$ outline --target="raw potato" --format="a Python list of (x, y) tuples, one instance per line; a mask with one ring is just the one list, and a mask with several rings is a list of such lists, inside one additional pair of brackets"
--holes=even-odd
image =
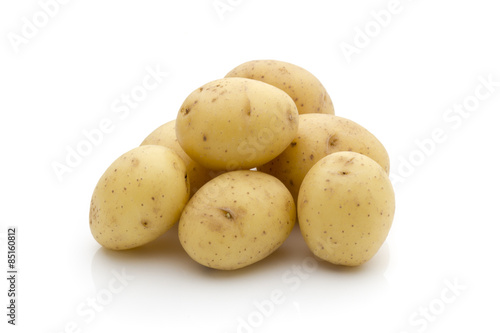
[(368, 157), (354, 152), (337, 152), (325, 157), (312, 167), (302, 182), (298, 197), (298, 219), (301, 232), (309, 248), (317, 257), (334, 264), (350, 266), (356, 266), (364, 263), (374, 256), (386, 239), (392, 224), (395, 208), (395, 198), (393, 188), (386, 172), (380, 165)]
[(218, 175), (219, 173), (208, 169), (202, 166), (189, 157), (180, 146), (177, 139), (175, 129), (175, 119), (162, 125), (156, 129), (145, 138), (141, 145), (160, 145), (174, 150), (184, 162), (187, 168), (188, 178), (190, 182), (190, 197), (202, 186), (211, 179)]
[(213, 179), (206, 184), (194, 195), (186, 206), (180, 218), (178, 232), (180, 241), (183, 247), (192, 259), (205, 266), (223, 270), (232, 270), (244, 267), (261, 260), (275, 251), (285, 240), (289, 235), (295, 223), (296, 217), (296, 208), (292, 197), (284, 185), (276, 178), (258, 171), (246, 170), (225, 173)]
[(385, 171), (389, 174), (390, 163), (388, 153), (380, 141), (366, 129), (353, 121), (335, 115), (315, 114), (299, 115), (299, 129), (295, 138), (287, 148), (277, 157), (259, 168), (257, 170), (273, 175), (282, 181), (290, 191), (295, 199), (297, 199), (299, 189), (303, 179), (311, 167), (322, 158), (332, 153), (340, 151), (354, 151), (365, 155), (373, 159), (381, 165)]
[(208, 169), (217, 170), (224, 170), (249, 169), (266, 163), (281, 153), (294, 138), (298, 128), (298, 112), (293, 100), (283, 91), (263, 82), (241, 78), (225, 78), (210, 82), (192, 92), (186, 99), (179, 110), (176, 121), (176, 132), (179, 143), (185, 152), (194, 160)]
[(293, 64), (281, 61), (273, 60), (255, 60), (241, 64), (229, 72), (225, 77), (243, 77), (258, 80), (272, 85), (285, 91), (294, 101), (297, 107), (299, 114), (316, 113), (334, 114), (335, 113), (332, 101), (328, 93), (322, 84), (315, 76), (305, 69)]
[(152, 241), (164, 233), (177, 222), (183, 209), (189, 199), (189, 182), (184, 161), (172, 150), (163, 146), (145, 145), (133, 149), (122, 155), (112, 163), (99, 180), (92, 195), (89, 220), (91, 232), (98, 243), (107, 248), (115, 250), (123, 250), (140, 246)]

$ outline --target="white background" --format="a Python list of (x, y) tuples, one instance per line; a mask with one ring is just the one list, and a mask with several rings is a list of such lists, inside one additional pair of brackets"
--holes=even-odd
[[(2, 1), (0, 8), (1, 212), (1, 275), (6, 277), (6, 231), (9, 224), (18, 227), (18, 275), (17, 326), (7, 325), (7, 280), (0, 283), (1, 330), (11, 332), (303, 332), (307, 331), (328, 332), (498, 332), (499, 293), (499, 162), (500, 53), (498, 12), (490, 0), (458, 1), (402, 0), (392, 8), (391, 1), (307, 1), (221, 0), (232, 7), (220, 17), (211, 0), (189, 1), (73, 0), (54, 8), (54, 1)], [(174, 118), (183, 99), (198, 86), (220, 77), (244, 61), (269, 58), (283, 60), (305, 67), (322, 81), (332, 97), (337, 115), (354, 120), (373, 132), (389, 150), (397, 204), (393, 227), (385, 244), (373, 259), (360, 268), (340, 268), (313, 259), (296, 230), (278, 251), (258, 264), (233, 272), (210, 271), (194, 262), (181, 250), (174, 228), (163, 237), (142, 249), (123, 252), (104, 251), (92, 238), (87, 222), (91, 194), (100, 175), (115, 158), (136, 146), (156, 127)], [(65, 162), (68, 152), (86, 140), (83, 132), (96, 129), (104, 118), (114, 125), (86, 155), (58, 179), (52, 164)], [(121, 97), (141, 85), (148, 68), (168, 72), (160, 84), (129, 112), (114, 113)], [(50, 16), (44, 14), (40, 3), (52, 3)], [(348, 57), (343, 51), (347, 44), (358, 49)], [(434, 133), (441, 133), (439, 142), (430, 143)], [(379, 14), (395, 8), (390, 18)], [(278, 304), (270, 305), (274, 295), (280, 295)], [(452, 110), (454, 106), (463, 108), (462, 116)], [(358, 31), (370, 29), (368, 39)], [(122, 283), (114, 275), (126, 274)], [(30, 30), (27, 22), (40, 26)], [(485, 87), (481, 79), (493, 82)]]

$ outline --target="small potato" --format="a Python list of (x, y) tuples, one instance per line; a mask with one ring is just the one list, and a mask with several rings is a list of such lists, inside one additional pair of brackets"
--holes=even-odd
[(231, 70), (225, 77), (243, 77), (258, 80), (272, 85), (286, 92), (293, 100), (297, 107), (299, 114), (314, 113), (319, 113), (334, 114), (335, 112), (331, 98), (322, 84), (313, 74), (303, 68), (293, 64), (281, 61), (273, 60), (254, 60), (242, 64)]
[(172, 150), (162, 146), (146, 145), (132, 149), (121, 156), (112, 163), (99, 180), (94, 190), (91, 201), (89, 219), (91, 232), (96, 241), (104, 247), (115, 250), (121, 250), (135, 248), (150, 242), (163, 234), (177, 222), (183, 209), (189, 198), (189, 182), (185, 165), (181, 158)]
[(298, 128), (298, 112), (293, 100), (283, 91), (263, 82), (241, 78), (225, 78), (210, 82), (192, 92), (185, 100), (178, 113), (176, 121), (176, 134), (180, 145), (191, 158), (208, 169), (229, 171), (239, 169), (250, 169), (268, 162), (282, 152), (294, 138)]
[(395, 198), (393, 188), (386, 172), (380, 165), (365, 155), (353, 152), (337, 152), (325, 157), (312, 167), (304, 179), (300, 188), (297, 205), (300, 230), (309, 248), (317, 257), (334, 264), (350, 266), (356, 266), (364, 263), (373, 257), (384, 242), (391, 227), (395, 210)]
[(258, 170), (272, 175), (281, 180), (290, 191), (295, 199), (297, 199), (299, 189), (303, 179), (311, 167), (322, 158), (332, 153), (340, 151), (354, 151), (365, 155), (373, 159), (380, 164), (387, 173), (389, 172), (389, 155), (380, 141), (366, 129), (353, 121), (335, 115), (317, 114), (304, 114), (299, 116), (299, 129), (295, 138), (283, 152), (273, 160), (258, 168)]
[(273, 253), (285, 240), (289, 235), (295, 223), (296, 217), (296, 208), (292, 197), (284, 185), (277, 179), (269, 175), (257, 171), (247, 170), (240, 170), (225, 173), (213, 179), (207, 183), (192, 197), (182, 213), (179, 223), (178, 233), (181, 244), (191, 258), (204, 266), (222, 270), (232, 270), (244, 267), (261, 260)]
[(162, 125), (156, 129), (145, 138), (141, 145), (160, 145), (174, 150), (185, 163), (187, 170), (188, 178), (190, 182), (190, 197), (203, 185), (208, 181), (218, 175), (219, 173), (208, 169), (202, 166), (189, 157), (180, 146), (177, 139), (175, 129), (175, 119)]

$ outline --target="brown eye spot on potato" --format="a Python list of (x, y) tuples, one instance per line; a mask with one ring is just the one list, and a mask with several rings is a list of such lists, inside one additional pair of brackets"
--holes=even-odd
[(132, 158), (130, 161), (132, 166), (135, 167), (137, 167), (139, 164), (139, 160), (136, 158)]
[(142, 220), (141, 223), (144, 228), (148, 228), (149, 226), (149, 222), (146, 220)]
[(289, 74), (288, 69), (287, 71), (286, 67), (283, 66), (278, 69), (282, 74)]
[(334, 147), (337, 143), (338, 142), (338, 138), (334, 135), (333, 135), (329, 137), (328, 142), (328, 147), (330, 148)]
[(350, 158), (350, 159), (346, 161), (344, 165), (352, 164), (354, 159), (356, 158), (354, 157)]
[(219, 208), (224, 215), (227, 219), (232, 219), (234, 218), (234, 214), (230, 209), (226, 208)]

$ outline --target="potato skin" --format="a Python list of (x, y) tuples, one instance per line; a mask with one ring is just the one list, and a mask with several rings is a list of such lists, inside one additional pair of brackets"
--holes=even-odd
[(146, 145), (161, 145), (174, 150), (185, 163), (187, 170), (188, 178), (190, 182), (190, 196), (191, 196), (208, 181), (218, 175), (219, 173), (204, 167), (192, 159), (187, 155), (179, 144), (176, 136), (175, 127), (176, 120), (174, 119), (158, 127), (145, 138), (141, 144), (141, 146)]
[(208, 169), (227, 171), (241, 169), (249, 169), (264, 164), (281, 153), (288, 145), (295, 136), (298, 128), (298, 113), (295, 105), (290, 97), (279, 89), (259, 81), (241, 78), (225, 78), (212, 81), (195, 90), (186, 98), (179, 111), (176, 120), (176, 134), (180, 145), (191, 158)]
[(269, 175), (254, 170), (240, 170), (225, 173), (213, 179), (204, 185), (190, 200), (180, 217), (178, 232), (181, 244), (191, 258), (202, 265), (221, 270), (232, 270), (241, 268), (262, 260), (276, 250), (285, 240), (289, 235), (296, 221), (296, 208), (290, 193), (279, 180)]
[(115, 250), (123, 250), (138, 247), (152, 241), (164, 233), (176, 223), (189, 197), (189, 182), (185, 165), (181, 158), (172, 150), (162, 146), (146, 145), (132, 149), (121, 156), (112, 163), (100, 178), (94, 190), (91, 201), (89, 219), (91, 232), (96, 241), (104, 247)]
[(297, 199), (299, 189), (303, 179), (311, 167), (322, 158), (332, 153), (340, 151), (354, 151), (365, 155), (373, 159), (381, 165), (388, 174), (390, 167), (389, 156), (385, 148), (379, 140), (365, 128), (353, 121), (339, 116), (322, 114), (304, 114), (299, 116), (299, 129), (295, 138), (281, 154), (274, 159), (258, 168), (258, 170), (272, 175), (281, 180), (290, 191), (295, 199)]
[(353, 152), (338, 152), (327, 156), (322, 159), (310, 169), (303, 181), (299, 192), (297, 205), (300, 230), (310, 250), (318, 257), (333, 264), (349, 266), (355, 266), (363, 264), (374, 256), (384, 242), (392, 225), (395, 209), (395, 197), (392, 185), (387, 174), (380, 165), (365, 155)]
[(229, 72), (225, 77), (243, 77), (258, 80), (272, 85), (286, 92), (294, 101), (297, 107), (299, 114), (316, 113), (335, 114), (334, 107), (330, 96), (322, 84), (313, 74), (301, 67), (287, 62), (269, 59), (271, 60), (255, 60), (244, 63), (236, 67)]

